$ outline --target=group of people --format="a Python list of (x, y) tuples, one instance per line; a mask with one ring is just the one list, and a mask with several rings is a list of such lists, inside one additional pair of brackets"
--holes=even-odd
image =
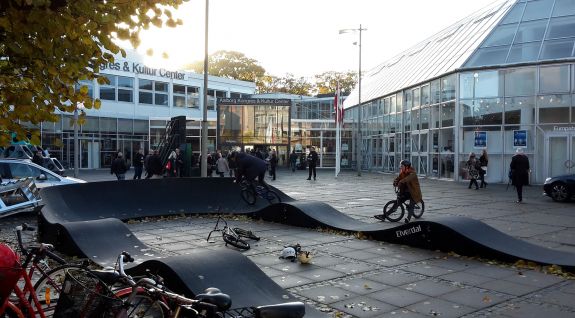
[(295, 148), (289, 156), (290, 166), (293, 173), (297, 168), (297, 162), (300, 158), (300, 166), (305, 168), (306, 162), (309, 172), (307, 180), (311, 180), (312, 176), (315, 181), (317, 177), (317, 171), (316, 169), (319, 162), (319, 156), (317, 152), (315, 147), (312, 146), (309, 152), (306, 157), (304, 153), (299, 154), (295, 152)]
[[(529, 178), (530, 166), (528, 158), (524, 153), (523, 148), (517, 148), (516, 153), (512, 158), (510, 163), (508, 176), (510, 184), (511, 184), (516, 188), (517, 196), (516, 202), (520, 204), (523, 200), (523, 186), (528, 185), (529, 183)], [(469, 177), (469, 183), (468, 188), (471, 189), (474, 185), (476, 190), (487, 187), (487, 182), (485, 182), (485, 176), (487, 172), (488, 160), (488, 156), (487, 151), (483, 148), (482, 155), (477, 159), (475, 153), (471, 152), (466, 163)], [(478, 179), (482, 183), (478, 184)]]
[[(134, 167), (134, 174), (133, 179), (141, 179), (144, 171), (146, 172), (145, 179), (155, 178), (159, 178), (163, 177), (165, 171), (169, 177), (176, 177), (181, 176), (183, 164), (183, 159), (179, 148), (177, 148), (171, 152), (168, 158), (168, 162), (164, 167), (158, 150), (152, 150), (146, 155), (144, 155), (144, 150), (140, 148), (134, 156), (132, 163)], [(126, 177), (126, 172), (130, 170), (130, 166), (124, 157), (123, 152), (118, 151), (111, 165), (110, 173), (115, 175), (118, 180), (124, 180)]]
[[(476, 190), (480, 188), (486, 188), (488, 184), (485, 181), (485, 176), (487, 172), (488, 160), (488, 155), (486, 149), (483, 149), (481, 155), (478, 159), (475, 153), (471, 152), (468, 159), (466, 163), (469, 177), (470, 181), (468, 187), (470, 190), (474, 185)], [(478, 180), (482, 182), (478, 185)]]

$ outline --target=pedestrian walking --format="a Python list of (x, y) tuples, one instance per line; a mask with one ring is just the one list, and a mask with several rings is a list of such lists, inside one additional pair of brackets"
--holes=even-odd
[(167, 163), (165, 168), (167, 173), (167, 176), (170, 177), (176, 177), (177, 175), (177, 156), (176, 151), (171, 151), (170, 155), (169, 155)]
[(115, 174), (117, 178), (117, 180), (124, 180), (125, 178), (125, 174), (128, 169), (126, 162), (123, 157), (123, 153), (118, 151), (116, 159), (112, 162), (111, 169), (111, 174)]
[(163, 170), (164, 169), (161, 158), (160, 159), (159, 151), (156, 149), (150, 157), (148, 162), (149, 170), (149, 176), (146, 178), (151, 178), (155, 179), (158, 178), (162, 178)]
[(134, 168), (134, 174), (133, 179), (141, 179), (142, 171), (143, 173), (144, 161), (144, 151), (141, 147), (138, 151), (134, 156), (134, 164), (133, 162)]
[(313, 179), (316, 180), (316, 167), (318, 159), (318, 155), (316, 151), (315, 152), (315, 147), (312, 146), (310, 152), (307, 157), (308, 164), (309, 168), (309, 175), (307, 179), (307, 180), (311, 180), (312, 175), (313, 173)]
[(184, 162), (183, 155), (178, 146), (175, 150), (176, 156), (175, 163), (176, 177), (182, 177), (183, 171)]
[(522, 148), (517, 148), (516, 153), (512, 158), (510, 165), (510, 169), (512, 184), (516, 187), (517, 195), (517, 203), (521, 203), (523, 200), (522, 192), (523, 186), (529, 184), (529, 178), (530, 166), (528, 157), (524, 153)]
[(471, 152), (469, 156), (468, 160), (466, 163), (470, 180), (468, 188), (471, 189), (473, 184), (474, 185), (476, 190), (480, 189), (479, 188), (477, 180), (479, 177), (479, 171), (480, 167), (479, 162), (476, 158), (476, 157), (475, 153)]
[(224, 177), (225, 175), (229, 173), (230, 170), (228, 161), (227, 160), (225, 157), (224, 158), (221, 152), (219, 153), (217, 153), (218, 158), (216, 162), (216, 172), (220, 177)]
[(488, 159), (488, 155), (486, 149), (483, 149), (482, 152), (481, 156), (479, 158), (480, 169), (479, 172), (479, 177), (481, 182), (480, 184), (480, 188), (486, 188), (488, 184), (485, 181), (485, 177), (487, 173)]
[(270, 156), (269, 165), (270, 163), (270, 174), (272, 178), (272, 180), (276, 180), (276, 169), (278, 161), (278, 159), (277, 154), (275, 150), (272, 150)]
[(289, 158), (290, 162), (290, 166), (292, 170), (292, 172), (295, 172), (296, 168), (296, 167), (298, 156), (295, 152), (295, 148), (290, 155)]

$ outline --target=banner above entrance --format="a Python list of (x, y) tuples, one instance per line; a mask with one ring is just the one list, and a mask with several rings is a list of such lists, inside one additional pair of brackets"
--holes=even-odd
[(265, 99), (253, 98), (222, 98), (218, 100), (218, 104), (221, 105), (266, 105), (287, 106), (291, 106), (291, 99), (271, 99), (263, 98)]

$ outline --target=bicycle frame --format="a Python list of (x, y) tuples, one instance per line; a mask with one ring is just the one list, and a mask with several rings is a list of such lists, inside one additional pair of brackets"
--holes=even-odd
[[(32, 282), (26, 271), (26, 268), (20, 264), (17, 269), (19, 276), (18, 280), (12, 290), (16, 295), (18, 299), (18, 303), (14, 303), (9, 300), (6, 303), (3, 308), (0, 309), (0, 314), (4, 314), (6, 306), (13, 311), (20, 317), (37, 317), (46, 318), (34, 289)], [(23, 279), (23, 288), (20, 288), (19, 284)], [(28, 298), (32, 298), (32, 303), (28, 302)], [(26, 315), (23, 313), (29, 313)]]

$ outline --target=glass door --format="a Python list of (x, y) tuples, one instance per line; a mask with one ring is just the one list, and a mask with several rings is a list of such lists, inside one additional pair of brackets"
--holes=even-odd
[(575, 134), (548, 134), (546, 137), (545, 147), (546, 159), (546, 177), (552, 177), (562, 175), (575, 173)]

